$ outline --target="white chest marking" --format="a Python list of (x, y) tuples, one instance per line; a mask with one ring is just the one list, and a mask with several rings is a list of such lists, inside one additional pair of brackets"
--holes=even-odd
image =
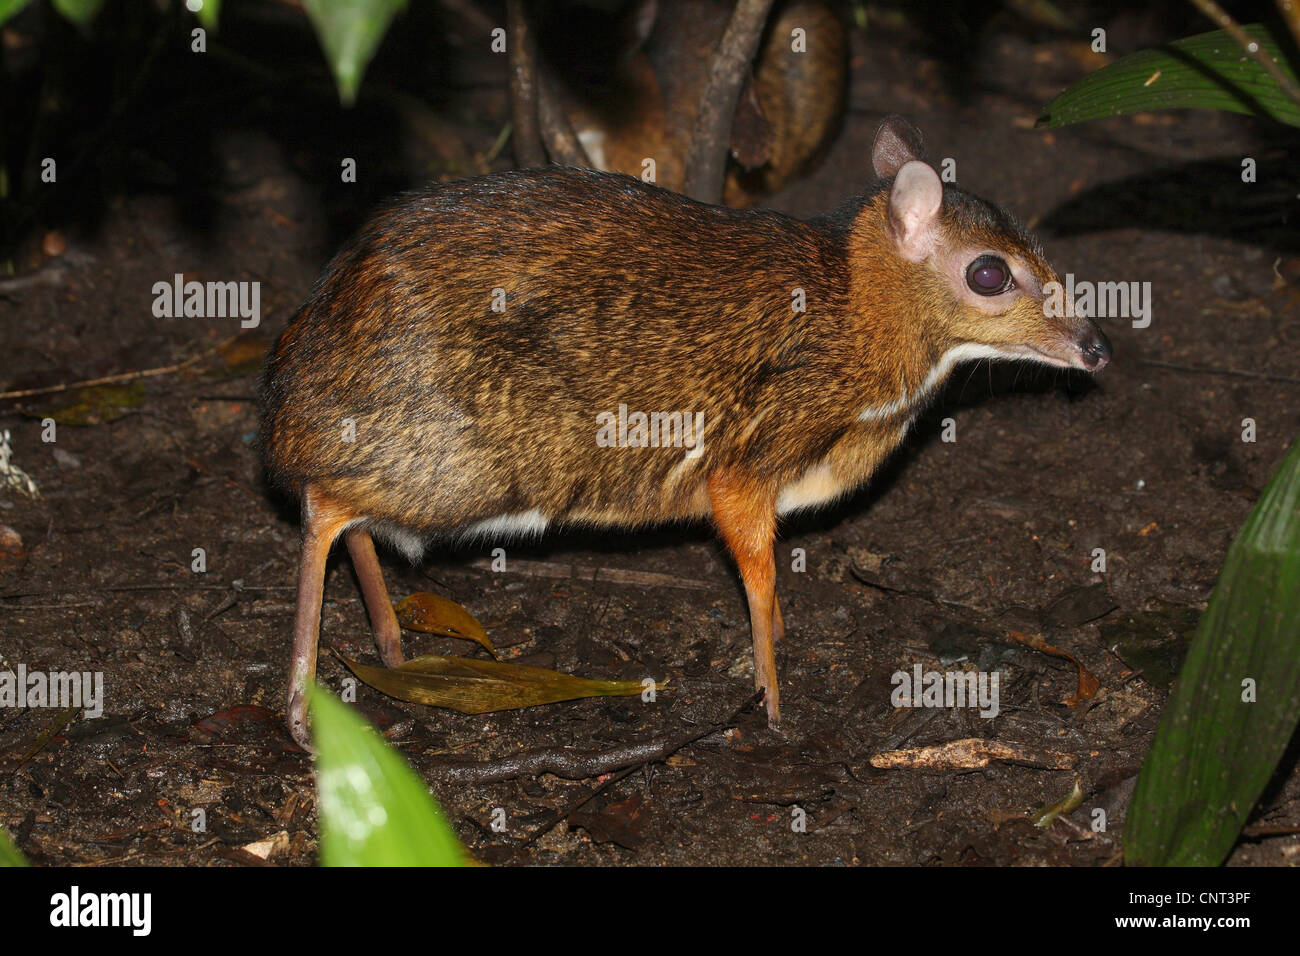
[(963, 361), (989, 358), (1018, 359), (1024, 356), (992, 346), (973, 343), (965, 343), (954, 347), (945, 352), (930, 370), (919, 388), (909, 394), (906, 390), (899, 397), (885, 404), (868, 407), (859, 413), (858, 420), (866, 422), (888, 419), (925, 400), (933, 389), (950, 374), (954, 366)]
[(777, 513), (781, 514), (826, 503), (838, 497), (847, 489), (834, 476), (828, 463), (823, 462), (809, 467), (797, 480), (780, 489), (777, 504)]
[(526, 512), (498, 515), (478, 522), (465, 529), (463, 533), (465, 537), (483, 537), (500, 535), (519, 536), (542, 533), (548, 525), (548, 519), (536, 509)]

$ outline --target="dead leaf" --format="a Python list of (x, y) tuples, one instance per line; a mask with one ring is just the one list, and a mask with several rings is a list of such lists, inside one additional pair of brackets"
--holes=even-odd
[(627, 849), (635, 851), (645, 842), (647, 829), (651, 819), (650, 808), (638, 792), (626, 800), (612, 804), (600, 811), (581, 810), (571, 815), (570, 820), (572, 824), (584, 828), (596, 843), (614, 843)]
[(277, 713), (263, 706), (254, 704), (240, 704), (194, 721), (189, 730), (189, 741), (197, 743), (206, 744), (219, 741), (225, 743), (262, 744), (270, 740), (278, 740), (282, 735), (281, 729), (282, 719)]
[(435, 594), (420, 592), (404, 598), (394, 606), (399, 624), (403, 627), (415, 631), (474, 641), (484, 648), (495, 658), (497, 654), (491, 641), (481, 624), (462, 606), (448, 599)]
[(73, 404), (33, 411), (24, 409), (24, 413), (36, 418), (51, 418), (60, 425), (85, 426), (106, 424), (121, 418), (143, 405), (145, 397), (145, 388), (142, 382), (134, 381), (124, 385), (107, 385), (81, 389), (77, 391)]
[(463, 713), (476, 714), (527, 707), (595, 696), (637, 696), (645, 689), (640, 681), (610, 681), (592, 680), (537, 667), (476, 659), (423, 655), (394, 668), (374, 667), (341, 657), (346, 666), (365, 683), (390, 696), (410, 702), (456, 710)]
[(1068, 814), (1079, 807), (1084, 799), (1084, 794), (1080, 786), (1080, 780), (1076, 778), (1071, 792), (1058, 802), (1042, 807), (1029, 817), (1035, 827), (1046, 829), (1062, 814)]
[(1078, 670), (1078, 683), (1076, 693), (1062, 701), (1068, 706), (1073, 707), (1086, 700), (1090, 700), (1094, 697), (1099, 686), (1099, 681), (1078, 659), (1048, 643), (1039, 635), (1030, 635), (1010, 630), (1007, 636), (1011, 640), (1051, 655), (1064, 658), (1074, 663)]
[(7, 525), (0, 524), (0, 574), (17, 573), (27, 564), (28, 556), (21, 537), (17, 531)]
[(228, 377), (256, 372), (262, 367), (271, 344), (269, 340), (254, 336), (245, 336), (223, 344), (218, 350), (223, 364), (214, 368), (213, 375), (220, 377)]

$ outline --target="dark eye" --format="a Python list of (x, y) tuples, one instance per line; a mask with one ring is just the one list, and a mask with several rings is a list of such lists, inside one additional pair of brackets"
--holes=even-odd
[(1005, 261), (998, 257), (990, 255), (983, 255), (973, 261), (967, 269), (966, 277), (969, 288), (980, 295), (989, 296), (997, 295), (1010, 289), (1014, 284), (1011, 271)]

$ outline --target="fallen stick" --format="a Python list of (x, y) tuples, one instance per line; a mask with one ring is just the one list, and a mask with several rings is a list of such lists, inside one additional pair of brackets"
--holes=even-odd
[(13, 399), (61, 392), (77, 388), (94, 387), (173, 373), (185, 369), (206, 357), (219, 351), (239, 338), (244, 332), (239, 332), (210, 348), (182, 362), (167, 366), (117, 374), (94, 379), (43, 387), (0, 392), (0, 400)]
[(871, 766), (881, 769), (904, 769), (959, 770), (984, 768), (993, 760), (1049, 769), (1068, 769), (1074, 766), (1074, 759), (1072, 755), (1051, 751), (1020, 747), (978, 738), (967, 738), (936, 745), (877, 753), (870, 758)]
[[(586, 568), (574, 565), (514, 559), (507, 564), (508, 572), (542, 578), (583, 580), (589, 583), (612, 583), (639, 586), (652, 586), (699, 590), (711, 590), (713, 586), (706, 582), (691, 580), (668, 574), (611, 568)], [(484, 558), (471, 562), (469, 566), (482, 570), (492, 570), (492, 560)]]

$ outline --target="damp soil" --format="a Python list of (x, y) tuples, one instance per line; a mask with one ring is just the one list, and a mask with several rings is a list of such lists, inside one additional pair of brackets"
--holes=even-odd
[[(459, 601), (486, 626), (505, 658), (600, 678), (668, 681), (655, 700), (599, 699), (475, 716), (405, 704), (360, 685), (356, 703), (429, 781), (457, 833), (479, 859), (495, 864), (1114, 864), (1129, 796), (1167, 701), (1170, 681), (1233, 537), (1300, 428), (1300, 268), (1294, 135), (1235, 115), (1176, 111), (1043, 132), (1031, 127), (1041, 104), (1102, 61), (1077, 40), (995, 19), (953, 57), (952, 46), (892, 12), (854, 35), (851, 110), (825, 161), (770, 203), (798, 216), (826, 210), (866, 182), (874, 126), (890, 111), (909, 115), (967, 188), (1003, 203), (1039, 232), (1056, 267), (1081, 279), (1150, 282), (1152, 322), (1104, 319), (1116, 358), (1100, 377), (981, 363), (963, 367), (872, 484), (833, 510), (785, 522), (778, 550), (778, 587), (789, 631), (779, 651), (785, 724), (772, 732), (753, 706), (748, 616), (733, 567), (703, 525), (594, 536), (559, 534), (508, 548), (505, 571), (490, 568), (490, 547), (430, 551), (420, 565), (381, 555), (393, 598), (428, 590)], [(0, 820), (35, 864), (254, 864), (257, 841), (276, 840), (272, 864), (313, 864), (318, 836), (311, 765), (281, 724), (296, 570), (297, 518), (263, 488), (254, 443), (259, 359), (338, 245), (382, 196), (410, 184), (509, 165), (485, 159), (505, 122), (504, 71), (472, 16), (444, 26), (436, 69), (395, 41), (386, 44), (355, 111), (337, 108), (308, 37), (282, 43), (267, 24), (232, 22), (222, 39), (240, 55), (174, 63), (168, 93), (145, 91), (106, 135), (118, 177), (67, 167), (69, 200), (38, 209), (0, 292), (0, 390), (34, 387), (192, 362), (71, 414), (77, 391), (0, 403), (0, 423), (41, 498), (0, 491), (0, 653), (10, 668), (103, 672), (106, 701), (97, 720), (35, 709), (0, 712)], [(697, 740), (621, 775), (571, 779), (547, 772), (482, 785), (444, 780), (448, 758), (489, 762), (544, 749), (617, 750), (707, 732)], [(152, 287), (180, 272), (188, 279), (260, 281), (263, 324), (218, 351), (239, 329), (233, 320), (154, 318)], [(338, 690), (349, 676), (338, 655), (378, 662), (349, 561), (336, 553), (326, 580), (320, 678)], [(998, 674), (1000, 712), (894, 706), (894, 676), (917, 669)], [(955, 770), (882, 768), (878, 754), (972, 738), (999, 744), (1004, 757)], [(1263, 829), (1300, 826), (1300, 779), (1292, 751), (1250, 821)], [(1162, 39), (1170, 24), (1083, 7), (1125, 49)], [(1230, 856), (1231, 865), (1295, 863), (1295, 837), (1247, 837)], [(476, 654), (467, 643), (406, 632), (406, 653)], [(1083, 800), (1048, 827), (1033, 826), (1032, 812), (1065, 799), (1077, 782)], [(338, 162), (356, 156), (361, 182), (339, 184)], [(42, 417), (65, 418), (54, 443), (42, 443)], [(1258, 159), (1258, 182), (1241, 183), (1241, 158)], [(1071, 657), (1039, 651), (1014, 635), (1037, 636)], [(1078, 662), (1098, 681), (1080, 701)]]

